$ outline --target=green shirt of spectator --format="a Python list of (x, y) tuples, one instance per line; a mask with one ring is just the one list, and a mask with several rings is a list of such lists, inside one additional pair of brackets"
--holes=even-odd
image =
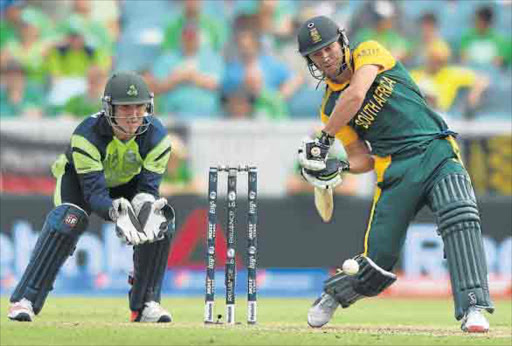
[(380, 31), (370, 28), (363, 28), (356, 36), (354, 41), (361, 42), (370, 40), (374, 40), (378, 42), (388, 49), (397, 60), (401, 60), (408, 57), (411, 49), (411, 43), (396, 31), (393, 29), (391, 29)]
[[(80, 34), (72, 33), (70, 39), (71, 43), (63, 46), (56, 47), (49, 52), (47, 64), (48, 71), (52, 77), (82, 77), (86, 74), (90, 66), (94, 65), (98, 65), (106, 69), (110, 66), (110, 60), (103, 56), (101, 52), (85, 45), (83, 42), (83, 38)], [(75, 41), (81, 41), (81, 43)]]
[(510, 47), (512, 43), (507, 41), (503, 36), (498, 33), (493, 29), (489, 29), (484, 32), (479, 32), (475, 29), (471, 29), (467, 34), (462, 37), (460, 45), (461, 55), (463, 60), (471, 64), (484, 65), (494, 64), (499, 65), (502, 63), (510, 63), (511, 57), (511, 51)]
[(102, 108), (102, 104), (100, 98), (90, 99), (87, 94), (82, 94), (73, 97), (68, 100), (61, 111), (65, 113), (77, 118), (84, 118), (91, 115), (95, 113)]
[(255, 99), (254, 104), (254, 114), (256, 118), (271, 119), (284, 119), (288, 118), (288, 110), (287, 105), (284, 99), (275, 92), (267, 91), (262, 91), (259, 96)]
[(12, 25), (12, 24), (5, 20), (0, 20), (0, 49), (3, 49), (4, 47), (8, 42), (15, 41), (15, 42), (19, 40), (19, 36), (16, 27)]
[(44, 62), (45, 56), (49, 42), (46, 42), (40, 39), (40, 31), (37, 26), (27, 22), (25, 22), (21, 25), (20, 32), (20, 40), (12, 40), (6, 43), (4, 48), (10, 57), (21, 64), (26, 72), (27, 77), (30, 81), (41, 84), (45, 82), (46, 70), (44, 67)]
[(78, 14), (71, 14), (68, 20), (61, 26), (57, 30), (59, 36), (65, 37), (70, 31), (80, 33), (85, 39), (85, 44), (98, 50), (111, 54), (114, 47), (114, 40), (111, 36), (107, 28), (100, 22), (93, 20), (87, 20)]
[[(199, 15), (197, 22), (198, 27), (201, 34), (201, 46), (205, 45), (217, 52), (221, 51), (225, 42), (227, 34), (226, 31), (226, 27), (222, 25), (218, 22), (204, 15)], [(181, 16), (170, 22), (165, 31), (162, 46), (163, 49), (172, 51), (179, 50), (181, 46), (181, 35), (175, 34), (182, 32), (184, 27), (187, 23), (187, 18)]]
[(29, 83), (24, 86), (23, 91), (21, 91), (19, 100), (15, 100), (7, 86), (0, 88), (0, 114), (1, 118), (13, 118), (28, 115), (39, 117), (41, 116), (44, 103), (43, 94), (39, 87)]

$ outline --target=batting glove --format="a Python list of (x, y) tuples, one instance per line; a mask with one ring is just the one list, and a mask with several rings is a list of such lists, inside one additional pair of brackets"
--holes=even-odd
[(298, 151), (298, 160), (301, 166), (306, 169), (314, 171), (320, 171), (326, 168), (326, 158), (331, 146), (334, 142), (334, 137), (322, 131), (318, 137), (314, 138), (309, 138), (303, 141), (301, 146)]
[(303, 168), (301, 171), (301, 174), (305, 180), (314, 186), (321, 189), (333, 189), (342, 182), (341, 173), (349, 170), (349, 163), (346, 161), (335, 159), (326, 159), (326, 168), (320, 171), (316, 171)]

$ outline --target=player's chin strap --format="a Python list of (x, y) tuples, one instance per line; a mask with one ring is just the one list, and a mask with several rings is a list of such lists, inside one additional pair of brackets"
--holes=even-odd
[(360, 268), (357, 274), (351, 276), (341, 272), (336, 274), (324, 282), (324, 291), (335, 298), (343, 308), (347, 308), (361, 298), (375, 296), (383, 291), (397, 280), (396, 275), (383, 269), (373, 262), (370, 258), (364, 256), (360, 256), (355, 258)]

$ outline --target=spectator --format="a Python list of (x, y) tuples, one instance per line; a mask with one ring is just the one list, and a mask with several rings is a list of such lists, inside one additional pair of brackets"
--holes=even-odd
[(20, 40), (12, 40), (5, 45), (2, 58), (5, 59), (13, 59), (19, 62), (23, 67), (27, 75), (27, 79), (31, 82), (40, 84), (43, 90), (43, 85), (46, 81), (46, 71), (44, 67), (44, 63), (49, 47), (49, 42), (40, 39), (40, 33), (38, 27), (28, 22), (23, 21), (20, 28)]
[(448, 45), (447, 41), (443, 39), (439, 31), (439, 26), (437, 17), (434, 13), (428, 12), (420, 17), (421, 32), (420, 36), (415, 44), (415, 50), (413, 62), (412, 62), (414, 66), (425, 65), (427, 59), (426, 54), (426, 48), (433, 44)]
[(223, 48), (226, 38), (226, 30), (227, 26), (221, 23), (207, 15), (201, 12), (201, 0), (183, 0), (183, 13), (170, 21), (165, 30), (162, 47), (165, 50), (175, 51), (180, 49), (181, 45), (180, 36), (176, 34), (182, 32), (186, 24), (195, 23), (199, 30), (200, 43), (201, 47), (207, 47), (219, 53)]
[(198, 181), (194, 178), (192, 170), (190, 168), (188, 158), (188, 151), (182, 139), (177, 134), (170, 134), (172, 146), (172, 153), (167, 165), (167, 169), (164, 174), (162, 182), (160, 186), (160, 194), (163, 196), (169, 196), (185, 194), (198, 194), (200, 190)]
[(108, 77), (106, 72), (97, 65), (92, 65), (87, 72), (87, 91), (81, 94), (71, 97), (66, 103), (63, 108), (63, 115), (76, 118), (83, 118), (91, 115), (97, 112), (98, 109), (102, 108), (102, 99), (104, 88)]
[(200, 117), (209, 117), (219, 115), (220, 109), (218, 89), (223, 69), (222, 57), (207, 47), (200, 48), (199, 28), (192, 22), (183, 27), (181, 34), (181, 50), (177, 52), (168, 52), (159, 57), (155, 63), (153, 70), (153, 74), (156, 80), (155, 93), (160, 94), (158, 108), (160, 113), (173, 113), (177, 118), (188, 119)]
[(22, 20), (21, 17), (23, 6), (23, 2), (18, 0), (10, 4), (4, 9), (3, 8), (1, 12), (0, 29), (1, 34), (0, 37), (0, 51), (7, 42), (19, 40), (19, 29)]
[(257, 97), (246, 90), (242, 88), (243, 89), (237, 89), (236, 91), (222, 96), (222, 100), (224, 105), (225, 114), (231, 119), (275, 119), (286, 118), (288, 114), (286, 109), (286, 105), (275, 98), (274, 98), (272, 93), (263, 92)]
[(507, 57), (509, 50), (508, 43), (505, 38), (493, 29), (494, 21), (494, 14), (492, 8), (487, 5), (478, 9), (475, 14), (475, 20), (474, 27), (470, 30), (462, 37), (460, 46), (461, 54), (461, 62), (470, 64), (476, 67), (485, 67), (492, 65), (499, 67), (503, 66), (504, 60), (511, 57)]
[(259, 38), (255, 32), (249, 29), (241, 29), (237, 32), (236, 39), (238, 55), (236, 59), (227, 66), (223, 81), (223, 90), (225, 94), (230, 94), (241, 88), (245, 89), (256, 99), (261, 96), (274, 98), (275, 102), (279, 101), (284, 104), (288, 98), (292, 96), (299, 86), (291, 72), (285, 64), (273, 57), (265, 54), (261, 52)]
[[(72, 0), (70, 8), (67, 9), (67, 18), (63, 21), (64, 25), (61, 29), (65, 35), (69, 25), (77, 28), (84, 38), (86, 45), (98, 50), (107, 55), (112, 55), (112, 51), (119, 34), (119, 23), (118, 18), (117, 3), (106, 0), (99, 1), (81, 0)], [(101, 14), (97, 9), (103, 7)]]
[(411, 53), (411, 43), (395, 28), (395, 24), (397, 17), (397, 5), (391, 1), (380, 0), (372, 2), (371, 10), (374, 18), (371, 22), (375, 23), (373, 27), (366, 27), (356, 32), (354, 42), (361, 42), (369, 40), (374, 40), (378, 42), (388, 49), (395, 58), (403, 63), (407, 63), (407, 61), (410, 57)]
[(49, 102), (52, 108), (51, 112), (55, 114), (60, 113), (62, 106), (72, 97), (84, 93), (86, 89), (86, 80), (84, 77), (91, 66), (97, 65), (107, 71), (110, 66), (110, 59), (104, 56), (97, 50), (85, 44), (84, 38), (80, 30), (73, 26), (69, 26), (67, 30), (67, 35), (63, 44), (57, 45), (50, 49), (47, 63), (47, 67), (51, 82), (51, 86), (49, 98)]
[(295, 11), (292, 3), (276, 0), (261, 0), (258, 4), (258, 9), (256, 14), (257, 28), (261, 38), (263, 50), (266, 52), (276, 52), (280, 50), (281, 40), (294, 36), (293, 16)]
[(443, 112), (449, 111), (454, 103), (460, 89), (465, 88), (469, 88), (467, 103), (470, 109), (474, 109), (479, 103), (483, 92), (490, 83), (487, 77), (480, 75), (469, 69), (451, 65), (447, 65), (451, 55), (450, 48), (443, 42), (438, 41), (431, 44), (427, 48), (427, 61), (425, 67), (411, 71), (411, 75), (418, 85), (425, 83), (431, 83), (435, 89), (437, 103), (433, 106)]
[(2, 118), (13, 117), (19, 117), (40, 118), (43, 114), (43, 97), (39, 89), (35, 88), (31, 84), (27, 82), (25, 72), (22, 66), (11, 59), (2, 69), (0, 93), (0, 114)]
[(231, 119), (249, 119), (253, 117), (254, 101), (254, 97), (244, 90), (241, 89), (227, 95), (223, 95), (222, 99), (224, 106), (225, 114)]

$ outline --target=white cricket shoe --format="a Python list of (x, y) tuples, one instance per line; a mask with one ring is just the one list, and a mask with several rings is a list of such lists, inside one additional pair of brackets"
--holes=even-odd
[(131, 321), (134, 322), (146, 322), (167, 323), (172, 321), (171, 314), (167, 311), (158, 303), (154, 301), (145, 303), (145, 308), (140, 311), (136, 311), (132, 312)]
[(322, 295), (315, 301), (310, 309), (309, 308), (307, 319), (309, 326), (315, 328), (319, 328), (329, 322), (337, 308), (338, 308), (339, 304), (332, 296), (326, 293), (322, 293)]
[(32, 302), (26, 299), (27, 298), (23, 298), (19, 301), (10, 304), (8, 315), (8, 318), (15, 321), (26, 322), (31, 322), (34, 318), (35, 315), (32, 306)]
[(490, 326), (488, 321), (482, 313), (482, 309), (471, 306), (468, 310), (465, 316), (464, 316), (461, 328), (464, 332), (471, 333), (485, 333), (489, 331)]

